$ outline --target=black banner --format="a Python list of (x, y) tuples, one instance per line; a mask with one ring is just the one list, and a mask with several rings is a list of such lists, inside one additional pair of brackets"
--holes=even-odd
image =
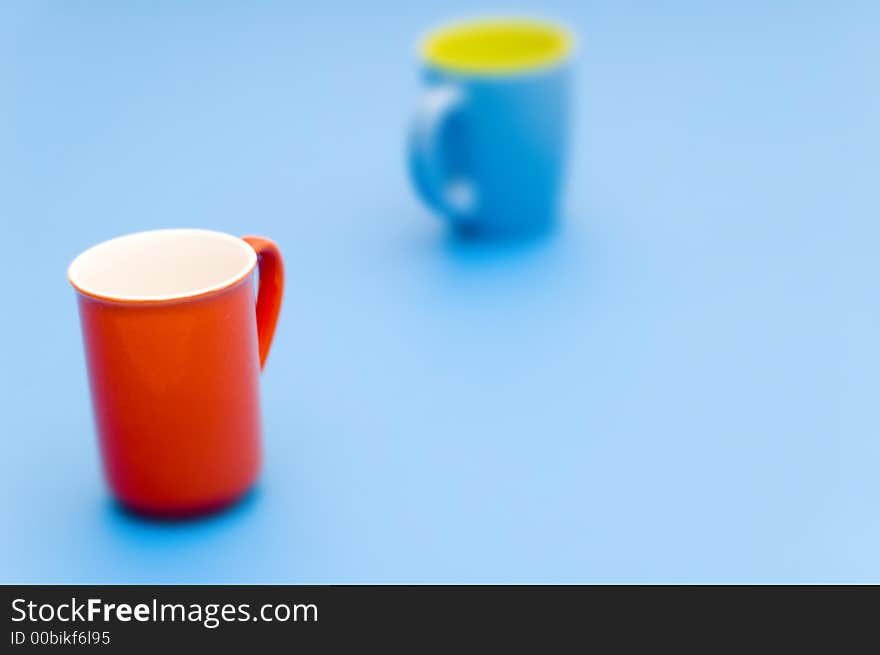
[(320, 650), (352, 644), (397, 645), (416, 653), (437, 645), (459, 649), (481, 643), (488, 647), (536, 641), (544, 652), (551, 643), (587, 646), (602, 637), (621, 648), (646, 644), (701, 645), (710, 651), (722, 645), (757, 646), (790, 645), (795, 638), (819, 639), (820, 633), (842, 627), (841, 637), (873, 628), (880, 592), (876, 587), (847, 587), (496, 586), (3, 586), (6, 623), (3, 652), (64, 648), (99, 652), (184, 651), (207, 648), (273, 650), (312, 647)]

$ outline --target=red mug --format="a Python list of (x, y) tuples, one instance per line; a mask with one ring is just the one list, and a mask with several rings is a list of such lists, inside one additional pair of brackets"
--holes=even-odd
[[(279, 248), (267, 238), (234, 236), (206, 230), (176, 229), (136, 233), (106, 241), (83, 252), (70, 265), (67, 278), (76, 288), (95, 419), (106, 477), (113, 493), (122, 504), (138, 512), (163, 516), (189, 515), (218, 509), (240, 498), (256, 481), (261, 459), (261, 430), (259, 377), (272, 341), (283, 294), (283, 264)], [(255, 295), (253, 272), (259, 267), (259, 289)]]

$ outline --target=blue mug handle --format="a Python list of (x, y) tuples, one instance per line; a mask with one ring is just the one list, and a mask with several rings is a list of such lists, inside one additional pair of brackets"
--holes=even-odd
[(466, 179), (456, 178), (449, 172), (444, 145), (444, 136), (452, 119), (459, 115), (465, 103), (464, 91), (459, 87), (452, 85), (435, 85), (426, 91), (416, 112), (411, 128), (409, 142), (409, 158), (411, 175), (418, 192), (425, 202), (438, 213), (453, 221), (464, 221), (473, 213), (476, 202), (476, 191), (472, 183)]

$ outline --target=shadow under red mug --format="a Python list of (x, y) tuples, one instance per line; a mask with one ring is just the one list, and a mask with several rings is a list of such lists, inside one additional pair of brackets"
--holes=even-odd
[[(283, 264), (279, 248), (270, 240), (258, 237), (237, 237), (207, 230), (173, 229), (137, 233), (109, 240), (82, 252), (69, 267), (68, 279), (76, 289), (95, 418), (105, 472), (112, 492), (122, 504), (135, 511), (158, 516), (183, 516), (212, 511), (233, 502), (251, 488), (258, 474), (261, 456), (260, 373), (269, 352), (281, 304), (283, 289)], [(259, 266), (259, 289), (255, 295), (253, 273)]]

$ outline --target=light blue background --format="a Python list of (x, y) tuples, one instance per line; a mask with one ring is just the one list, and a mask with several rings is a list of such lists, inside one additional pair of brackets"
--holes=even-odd
[[(574, 153), (564, 227), (543, 242), (507, 246), (455, 242), (415, 199), (405, 175), (404, 130), (419, 87), (413, 42), (420, 30), (473, 10), (470, 2), (277, 3), (4, 3), (0, 12), (0, 208), (2, 234), (0, 581), (7, 582), (880, 582), (880, 38), (880, 5), (874, 2), (579, 2), (541, 4), (541, 14), (566, 20), (580, 35)], [(269, 235), (284, 247), (288, 279), (286, 304), (263, 384), (266, 462), (258, 492), (231, 512), (195, 523), (163, 524), (134, 519), (113, 508), (101, 481), (74, 297), (65, 277), (66, 264), (83, 248), (109, 237), (143, 228), (194, 226)]]

